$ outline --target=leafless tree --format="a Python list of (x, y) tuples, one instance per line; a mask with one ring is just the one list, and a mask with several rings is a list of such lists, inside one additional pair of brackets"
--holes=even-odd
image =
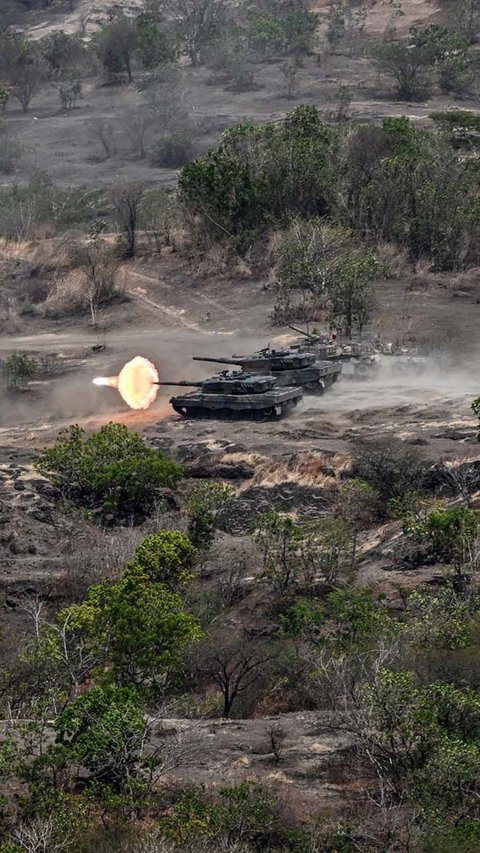
[(441, 463), (440, 470), (441, 477), (447, 485), (451, 489), (462, 498), (468, 508), (471, 508), (472, 494), (480, 488), (480, 471), (473, 463), (453, 463), (445, 461)]
[(257, 682), (262, 673), (262, 667), (273, 659), (274, 655), (261, 645), (243, 640), (235, 640), (229, 643), (224, 638), (220, 646), (207, 651), (207, 660), (206, 669), (207, 673), (220, 690), (223, 697), (223, 718), (229, 718), (234, 704), (240, 694), (244, 693)]
[(272, 723), (268, 728), (267, 731), (272, 752), (276, 763), (279, 763), (282, 755), (287, 733), (284, 727), (282, 727), (281, 723), (277, 721)]
[(14, 829), (12, 837), (16, 845), (26, 853), (62, 853), (71, 847), (72, 840), (69, 835), (60, 833), (58, 828), (52, 816), (45, 818), (38, 818), (28, 822), (24, 822)]
[(144, 110), (138, 110), (131, 114), (125, 126), (125, 132), (129, 140), (133, 157), (143, 160), (146, 156), (146, 138), (149, 131), (157, 122), (157, 118), (152, 112)]
[(90, 121), (88, 125), (94, 139), (100, 144), (106, 160), (116, 155), (117, 151), (115, 131), (114, 125), (108, 119), (100, 118), (95, 118)]
[(144, 195), (145, 189), (144, 185), (140, 183), (132, 183), (128, 183), (120, 184), (112, 190), (111, 197), (111, 201), (114, 208), (119, 229), (123, 236), (125, 241), (125, 247), (124, 254), (125, 258), (131, 258), (135, 256), (136, 242), (136, 237), (140, 212), (141, 203)]
[(97, 238), (80, 245), (77, 249), (75, 259), (77, 266), (83, 274), (84, 281), (83, 286), (90, 308), (92, 325), (96, 325), (99, 305), (105, 304), (122, 295), (124, 291), (121, 283), (118, 279), (118, 263), (114, 260), (110, 248)]
[(296, 92), (296, 87), (298, 74), (300, 67), (296, 57), (294, 56), (289, 58), (282, 64), (281, 69), (285, 77), (286, 83), (286, 97), (290, 99), (294, 97)]
[(225, 27), (227, 20), (227, 6), (224, 0), (162, 0), (162, 10), (172, 22), (178, 34), (184, 41), (186, 52), (193, 65), (198, 65), (201, 58), (202, 49)]

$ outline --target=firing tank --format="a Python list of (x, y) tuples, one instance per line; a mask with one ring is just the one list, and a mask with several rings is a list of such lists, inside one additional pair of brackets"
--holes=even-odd
[(244, 370), (248, 371), (253, 374), (260, 373), (273, 376), (278, 387), (300, 386), (306, 392), (320, 394), (337, 380), (342, 370), (341, 365), (330, 361), (317, 361), (314, 353), (308, 352), (300, 352), (290, 349), (277, 350), (266, 348), (252, 354), (234, 356), (230, 358), (220, 358), (195, 356), (193, 360), (206, 362), (240, 366)]
[(203, 381), (162, 381), (161, 385), (198, 388), (198, 390), (170, 398), (170, 402), (174, 410), (183, 417), (189, 419), (207, 419), (264, 421), (278, 419), (290, 413), (304, 395), (300, 387), (278, 387), (276, 378), (272, 375), (251, 374), (243, 371), (239, 372), (223, 372)]

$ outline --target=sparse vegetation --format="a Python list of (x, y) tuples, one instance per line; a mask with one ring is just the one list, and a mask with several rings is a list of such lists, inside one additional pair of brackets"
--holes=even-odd
[[(0, 3), (0, 347), (0, 545), (2, 612), (0, 642), (0, 853), (473, 853), (479, 849), (480, 738), (478, 686), (480, 619), (480, 470), (475, 432), (464, 401), (475, 379), (475, 330), (480, 291), (478, 50), (480, 2), (432, 3), (287, 0), (157, 0), (101, 5), (69, 0), (5, 0)], [(341, 359), (344, 376), (334, 389), (306, 382), (304, 401), (288, 421), (267, 423), (189, 422), (170, 417), (168, 390), (160, 388), (149, 412), (123, 410), (117, 390), (94, 388), (93, 376), (118, 373), (123, 362), (140, 353), (155, 362), (160, 382), (205, 376), (190, 354), (219, 356), (290, 345), (290, 321), (312, 334), (294, 354), (314, 348), (318, 360)]]

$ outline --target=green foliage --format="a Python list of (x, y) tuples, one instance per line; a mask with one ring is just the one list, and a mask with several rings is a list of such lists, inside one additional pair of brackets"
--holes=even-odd
[(430, 114), (430, 118), (435, 122), (451, 128), (457, 127), (466, 128), (474, 130), (480, 130), (480, 114), (474, 112), (469, 110), (452, 109), (447, 111), (435, 111)]
[(329, 594), (327, 601), (328, 607), (328, 615), (332, 623), (331, 642), (336, 648), (342, 651), (349, 651), (360, 650), (369, 646), (374, 639), (383, 635), (391, 635), (395, 633), (395, 625), (388, 612), (388, 606), (383, 597), (376, 597), (372, 591), (367, 589), (347, 589), (336, 590)]
[(254, 537), (262, 552), (263, 564), (262, 580), (271, 586), (275, 593), (282, 594), (294, 590), (302, 590), (307, 594), (312, 594), (314, 582), (321, 578), (328, 584), (335, 583), (350, 566), (352, 538), (349, 526), (341, 520), (329, 519), (306, 525), (296, 524), (290, 517), (271, 512), (258, 517)]
[(194, 576), (191, 570), (196, 551), (188, 537), (183, 533), (172, 530), (162, 530), (157, 533), (148, 535), (136, 549), (133, 558), (133, 564), (153, 582), (163, 584), (173, 591), (186, 585), (192, 580)]
[(137, 31), (136, 54), (144, 68), (153, 69), (163, 64), (172, 62), (176, 59), (177, 53), (177, 45), (175, 39), (168, 33), (162, 29), (157, 21), (153, 20), (149, 14), (144, 12), (136, 18)]
[(4, 362), (0, 362), (0, 373), (8, 390), (19, 390), (24, 389), (28, 382), (34, 378), (38, 371), (38, 365), (35, 359), (31, 357), (25, 352), (14, 353), (6, 358)]
[(48, 67), (51, 74), (63, 77), (68, 71), (77, 70), (86, 60), (86, 53), (85, 48), (81, 40), (78, 36), (68, 34), (61, 30), (56, 30), (40, 40), (39, 46), (43, 57)]
[[(91, 659), (95, 661), (99, 676), (120, 685), (132, 686), (154, 695), (161, 693), (179, 670), (187, 647), (201, 636), (196, 618), (185, 610), (182, 598), (168, 589), (163, 583), (151, 581), (141, 565), (134, 563), (128, 564), (120, 581), (113, 584), (101, 584), (90, 588), (83, 603), (66, 609), (58, 615), (61, 636), (67, 631), (73, 642), (87, 650)], [(47, 638), (52, 644), (51, 654), (58, 654), (58, 641), (47, 632)]]
[(458, 32), (436, 25), (431, 25), (424, 30), (412, 32), (412, 42), (415, 46), (426, 50), (430, 56), (432, 61), (435, 65), (441, 90), (447, 93), (463, 94), (473, 79), (473, 59), (471, 55), (467, 39)]
[(251, 2), (248, 10), (247, 25), (248, 38), (251, 48), (262, 58), (267, 59), (276, 56), (294, 56), (298, 61), (313, 49), (319, 18), (318, 14), (309, 10), (308, 5), (297, 0), (281, 0), (281, 2), (272, 2), (272, 0), (263, 0), (263, 2)]
[(315, 645), (321, 644), (322, 640), (321, 630), (324, 626), (326, 621), (324, 604), (316, 599), (303, 598), (299, 597), (281, 618), (282, 633), (288, 636), (304, 638)]
[(433, 594), (414, 592), (408, 597), (406, 605), (406, 617), (404, 632), (405, 639), (420, 651), (424, 649), (441, 649), (450, 650), (466, 648), (476, 639), (479, 604), (475, 597), (466, 597), (456, 594), (452, 588), (446, 587), (438, 590)]
[(249, 45), (253, 52), (265, 59), (271, 59), (277, 55), (285, 53), (286, 41), (285, 29), (281, 21), (277, 18), (264, 13), (255, 8), (250, 11), (248, 22), (248, 28), (247, 33)]
[[(474, 400), (472, 404), (472, 409), (477, 418), (480, 420), (480, 397)], [(477, 435), (477, 441), (480, 441), (480, 429)]]
[(146, 732), (146, 722), (141, 709), (141, 703), (137, 694), (131, 688), (110, 686), (93, 688), (89, 692), (69, 703), (55, 720), (56, 744), (60, 746), (62, 755), (89, 771), (95, 780), (116, 788), (123, 786), (136, 769), (144, 744)]
[(330, 177), (328, 166), (328, 158), (336, 139), (335, 132), (323, 124), (315, 107), (303, 106), (288, 114), (284, 123), (256, 126), (251, 123), (243, 123), (224, 133), (219, 147), (210, 151), (184, 168), (179, 178), (180, 200), (184, 208), (205, 231), (219, 240), (226, 235), (240, 246), (246, 245), (253, 236), (273, 222), (288, 221), (290, 217), (326, 212)]
[(403, 529), (405, 534), (415, 542), (425, 544), (436, 559), (452, 564), (457, 574), (462, 574), (464, 570), (475, 567), (477, 558), (475, 551), (475, 547), (480, 531), (480, 512), (463, 507), (447, 508), (440, 506), (432, 509), (423, 518), (412, 512), (406, 514), (403, 519)]
[(447, 809), (452, 824), (459, 818), (463, 819), (476, 816), (480, 779), (480, 698), (476, 690), (459, 690), (448, 684), (440, 682), (425, 686), (419, 685), (412, 673), (383, 670), (372, 685), (365, 687), (365, 694), (370, 706), (372, 733), (370, 748), (379, 770), (400, 797), (411, 797), (428, 810), (438, 810), (439, 815)]
[(165, 487), (175, 488), (181, 476), (181, 468), (157, 451), (147, 448), (142, 439), (137, 433), (132, 433), (122, 424), (110, 423), (86, 439), (84, 430), (76, 425), (60, 431), (53, 448), (45, 449), (40, 455), (36, 464), (37, 469), (51, 480), (65, 498), (73, 502), (77, 506), (100, 512), (103, 519), (113, 521), (124, 519), (142, 520), (152, 511), (158, 501), (158, 490)]
[(135, 21), (124, 15), (120, 15), (104, 25), (96, 35), (95, 40), (95, 48), (100, 61), (109, 74), (115, 75), (126, 71), (129, 82), (133, 82), (132, 69), (134, 55), (138, 45), (139, 33)]
[(420, 489), (425, 480), (428, 464), (422, 452), (417, 448), (395, 439), (383, 438), (359, 442), (353, 449), (353, 462), (352, 466), (354, 475), (368, 484), (375, 490), (380, 500), (380, 508), (386, 509), (387, 503), (393, 499), (402, 498), (416, 489)]
[(385, 45), (376, 50), (375, 55), (379, 68), (392, 76), (395, 81), (397, 94), (401, 100), (409, 101), (419, 97), (425, 90), (427, 84), (426, 73), (432, 64), (433, 58), (428, 48), (421, 46), (412, 45), (408, 40), (401, 42), (393, 42)]
[(4, 111), (9, 99), (9, 95), (8, 90), (4, 84), (0, 80), (0, 110)]
[(215, 802), (201, 790), (195, 788), (185, 791), (167, 815), (160, 819), (159, 824), (162, 835), (175, 842), (181, 844), (199, 837), (214, 839), (225, 838), (233, 842), (250, 842), (255, 845), (263, 842), (275, 828), (275, 819), (273, 809), (276, 798), (256, 782), (244, 782), (239, 785), (219, 790), (219, 799)]
[(194, 486), (189, 494), (186, 505), (188, 520), (188, 533), (191, 541), (195, 547), (207, 551), (213, 543), (215, 536), (215, 530), (218, 516), (224, 511), (233, 498), (235, 493), (233, 488), (222, 483), (211, 481), (205, 481)]

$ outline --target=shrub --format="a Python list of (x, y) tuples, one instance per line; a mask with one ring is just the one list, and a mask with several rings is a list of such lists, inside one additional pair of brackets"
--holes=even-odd
[(5, 384), (8, 390), (22, 390), (30, 380), (34, 378), (38, 371), (38, 365), (35, 359), (31, 357), (26, 353), (25, 352), (15, 353), (8, 357), (5, 361), (0, 363), (0, 371)]
[(195, 151), (194, 144), (189, 133), (184, 133), (182, 130), (165, 135), (154, 141), (150, 150), (150, 155), (152, 164), (159, 167), (174, 169), (184, 166), (193, 159)]
[(174, 591), (178, 588), (186, 585), (193, 577), (191, 569), (195, 555), (195, 549), (187, 536), (179, 531), (169, 530), (163, 530), (155, 533), (148, 535), (136, 549), (133, 558), (134, 564), (154, 582), (164, 584)]
[(19, 159), (23, 151), (23, 149), (17, 137), (13, 136), (4, 128), (0, 124), (0, 173), (8, 175), (14, 173)]
[(159, 489), (166, 487), (175, 488), (181, 476), (181, 469), (177, 464), (167, 459), (158, 451), (147, 448), (138, 433), (132, 433), (122, 424), (110, 423), (86, 439), (84, 429), (75, 425), (60, 431), (54, 446), (41, 452), (36, 465), (37, 469), (51, 480), (64, 497), (75, 505), (98, 513), (103, 520), (113, 522), (128, 519), (138, 522), (144, 519), (154, 508), (157, 502)]
[(380, 69), (386, 72), (395, 80), (397, 93), (400, 99), (408, 101), (419, 97), (424, 93), (427, 86), (427, 77), (426, 73), (431, 67), (433, 59), (428, 49), (422, 46), (418, 47), (408, 42), (399, 42), (386, 45), (376, 51), (376, 60)]
[(419, 448), (406, 444), (399, 440), (386, 438), (361, 441), (353, 447), (353, 456), (352, 467), (354, 475), (369, 484), (378, 495), (386, 512), (386, 505), (389, 500), (402, 497), (407, 493), (422, 487), (428, 468), (428, 463)]

